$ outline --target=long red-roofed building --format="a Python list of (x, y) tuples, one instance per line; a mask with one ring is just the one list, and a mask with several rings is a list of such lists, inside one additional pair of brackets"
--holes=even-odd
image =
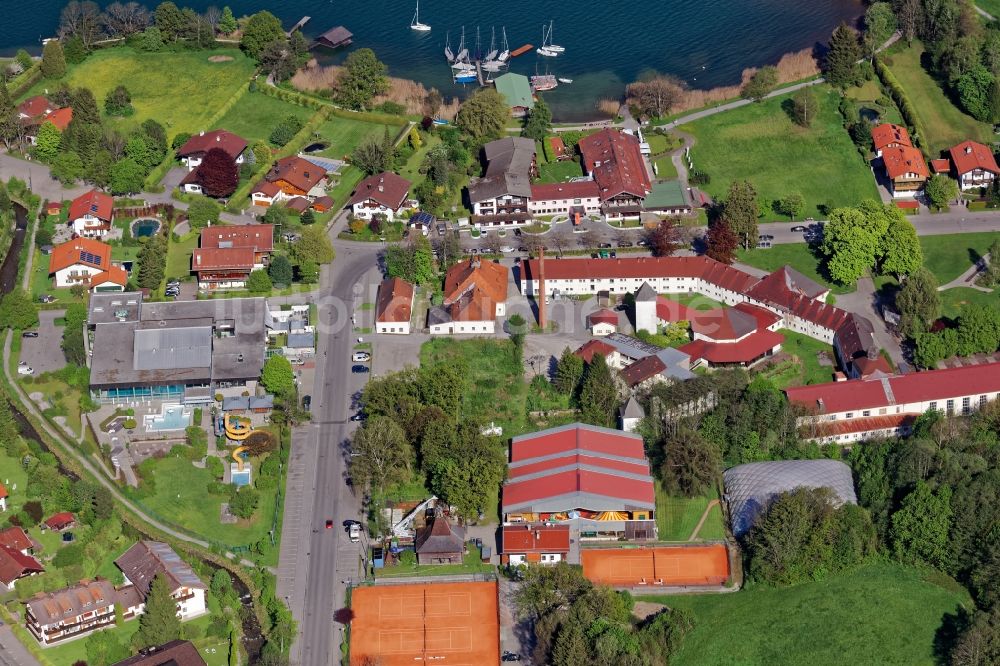
[(631, 433), (577, 423), (516, 437), (511, 440), (509, 469), (502, 495), (502, 512), (506, 523), (542, 522), (575, 524), (582, 532), (598, 536), (625, 536), (629, 538), (655, 538), (655, 492), (641, 437)]
[(800, 420), (808, 438), (824, 442), (848, 443), (881, 434), (890, 435), (905, 434), (915, 417), (929, 410), (937, 410), (949, 415), (969, 414), (1000, 397), (1000, 363), (985, 364), (919, 372), (887, 377), (882, 376), (845, 382), (834, 382), (788, 388), (785, 392), (790, 402), (802, 408), (806, 414)]

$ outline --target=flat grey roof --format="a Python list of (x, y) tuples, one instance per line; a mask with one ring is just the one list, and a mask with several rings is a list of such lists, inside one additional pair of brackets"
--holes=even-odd
[[(212, 364), (212, 328), (210, 320), (206, 320), (207, 324), (187, 326), (161, 327), (146, 327), (141, 325), (134, 333), (133, 358), (133, 367), (138, 370), (160, 370), (197, 367), (209, 368)], [(157, 324), (167, 324), (161, 321)]]
[(122, 320), (129, 321), (138, 321), (140, 309), (142, 302), (142, 292), (136, 292), (105, 293), (96, 292), (91, 294), (88, 313), (88, 324), (92, 326), (101, 323), (117, 322)]
[(294, 349), (306, 349), (313, 348), (315, 343), (314, 334), (312, 333), (288, 333), (287, 346)]

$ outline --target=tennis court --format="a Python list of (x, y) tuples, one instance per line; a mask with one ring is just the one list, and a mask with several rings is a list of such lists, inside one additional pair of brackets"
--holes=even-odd
[(351, 665), (361, 665), (375, 659), (383, 666), (397, 666), (428, 662), (450, 666), (491, 666), (499, 664), (499, 630), (497, 584), (493, 582), (397, 585), (386, 585), (356, 588), (352, 593), (352, 607), (354, 618), (351, 623)]
[(730, 574), (727, 550), (722, 543), (703, 546), (682, 546), (618, 549), (581, 549), (581, 556), (585, 576), (593, 582), (617, 587), (716, 585), (723, 584)]

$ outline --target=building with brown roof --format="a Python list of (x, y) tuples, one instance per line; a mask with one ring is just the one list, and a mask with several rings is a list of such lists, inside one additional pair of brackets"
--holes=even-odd
[(568, 559), (570, 547), (570, 528), (568, 524), (525, 523), (514, 525), (503, 525), (501, 532), (501, 563), (516, 565), (537, 563), (551, 565)]
[(142, 650), (138, 654), (117, 663), (112, 666), (206, 666), (206, 662), (201, 656), (197, 648), (190, 641), (182, 640), (175, 640), (159, 646), (148, 647)]
[(199, 288), (210, 289), (244, 288), (251, 272), (266, 267), (273, 248), (273, 224), (254, 224), (250, 225), (215, 225), (201, 229), (200, 246), (192, 252), (192, 272), (198, 274)]
[(616, 311), (606, 308), (604, 308), (588, 314), (586, 318), (587, 325), (591, 330), (591, 334), (595, 336), (605, 336), (614, 333), (618, 330), (619, 322), (619, 315)]
[(55, 277), (55, 287), (71, 287), (76, 284), (83, 284), (89, 288), (91, 278), (108, 270), (111, 266), (111, 246), (91, 238), (76, 238), (54, 247), (50, 256), (48, 274)]
[(417, 532), (414, 543), (418, 564), (462, 564), (464, 559), (465, 539), (465, 532), (463, 528), (457, 525), (452, 525), (444, 515), (439, 513), (430, 519), (423, 529)]
[(179, 616), (185, 620), (204, 614), (207, 610), (205, 600), (206, 587), (189, 566), (166, 543), (151, 541), (139, 541), (114, 561), (128, 582), (135, 586), (143, 599), (147, 598), (153, 579), (157, 576), (165, 577), (172, 596), (177, 602)]
[(972, 141), (965, 141), (951, 148), (949, 152), (954, 174), (962, 190), (966, 190), (987, 187), (1000, 175), (1000, 170), (992, 151), (988, 146)]
[(414, 286), (410, 283), (397, 277), (387, 279), (380, 283), (376, 304), (375, 329), (376, 333), (397, 334), (409, 334), (414, 296)]
[(923, 190), (924, 185), (929, 177), (929, 170), (922, 153), (917, 149), (910, 146), (893, 146), (883, 149), (881, 158), (886, 175), (890, 183), (890, 190), (894, 197), (902, 198), (913, 197)]
[(74, 233), (78, 235), (93, 238), (101, 238), (111, 230), (113, 215), (114, 200), (111, 196), (97, 189), (93, 189), (70, 202), (68, 222), (73, 228)]
[(211, 150), (217, 148), (222, 150), (233, 159), (238, 166), (243, 164), (248, 146), (248, 142), (240, 136), (223, 129), (207, 132), (202, 131), (198, 135), (190, 137), (187, 142), (177, 150), (177, 155), (186, 166), (189, 172), (196, 170), (200, 165), (206, 154)]
[(508, 270), (499, 263), (473, 258), (456, 264), (447, 271), (444, 284), (444, 299), (442, 305), (431, 308), (428, 314), (428, 324), (431, 334), (454, 334), (467, 333), (494, 334), (496, 318), (505, 316), (508, 285)]
[(41, 563), (32, 556), (24, 554), (19, 550), (0, 544), (0, 585), (9, 590), (15, 589), (16, 580), (44, 572), (45, 570)]
[(70, 512), (59, 512), (46, 519), (43, 524), (43, 529), (46, 528), (56, 531), (63, 531), (74, 527), (76, 524), (74, 515)]
[(630, 133), (607, 128), (581, 139), (578, 143), (585, 171), (597, 182), (603, 211), (607, 219), (617, 219), (628, 217), (636, 217), (641, 213), (643, 200), (652, 190), (652, 184), (642, 155), (638, 138)]
[(251, 194), (254, 205), (266, 207), (299, 196), (304, 197), (311, 201), (326, 194), (326, 168), (300, 156), (291, 156), (277, 160), (262, 180), (253, 190)]
[(70, 107), (61, 108), (54, 104), (44, 96), (39, 95), (30, 98), (21, 103), (17, 108), (19, 118), (25, 131), (25, 135), (31, 145), (35, 145), (39, 128), (46, 122), (50, 122), (61, 132), (67, 128), (72, 118), (72, 111)]
[(404, 211), (417, 208), (418, 202), (409, 199), (410, 181), (392, 172), (384, 172), (369, 176), (359, 183), (348, 203), (354, 216), (361, 219), (370, 220), (376, 215), (381, 215), (388, 221), (392, 221)]
[(912, 147), (913, 146), (906, 127), (889, 123), (883, 123), (872, 128), (872, 142), (876, 157), (881, 157), (885, 148)]
[(534, 140), (518, 137), (506, 137), (486, 144), (483, 148), (483, 155), (486, 165), (483, 177), (471, 180), (467, 192), (473, 212), (473, 223), (483, 226), (505, 226), (522, 224), (530, 222), (531, 216), (528, 206), (532, 196), (531, 179), (538, 175)]
[(601, 201), (600, 192), (597, 182), (590, 180), (549, 184), (531, 184), (531, 197), (528, 208), (533, 215), (546, 215), (565, 214), (576, 220), (580, 216), (592, 214), (601, 214)]
[(0, 545), (14, 549), (24, 555), (32, 555), (36, 544), (27, 533), (24, 529), (19, 526), (14, 526), (0, 531)]
[(41, 645), (47, 646), (71, 639), (78, 638), (115, 624), (115, 604), (119, 602), (119, 595), (114, 586), (108, 580), (99, 579), (92, 581), (82, 581), (76, 585), (51, 592), (38, 594), (25, 604), (25, 622), (28, 630)]

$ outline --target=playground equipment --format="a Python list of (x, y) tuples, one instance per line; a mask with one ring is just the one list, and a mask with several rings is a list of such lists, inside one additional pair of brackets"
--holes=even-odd
[(224, 427), (227, 438), (234, 441), (242, 441), (248, 438), (252, 431), (252, 427), (250, 419), (241, 417), (227, 413), (224, 418)]

